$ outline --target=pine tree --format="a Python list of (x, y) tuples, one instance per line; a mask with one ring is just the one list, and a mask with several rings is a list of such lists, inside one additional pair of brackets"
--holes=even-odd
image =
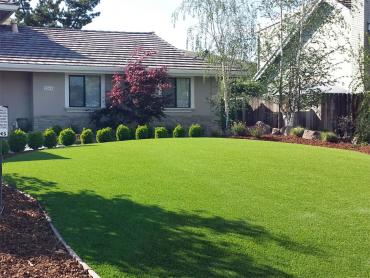
[(94, 8), (100, 3), (100, 0), (82, 0), (78, 1), (72, 0), (39, 0), (35, 8), (30, 5), (31, 0), (19, 0), (18, 3), (19, 7), (20, 7), (16, 14), (16, 18), (19, 23), (29, 26), (44, 27), (54, 27), (67, 28), (80, 29), (84, 26), (92, 22), (94, 18), (100, 15), (100, 12), (94, 12)]

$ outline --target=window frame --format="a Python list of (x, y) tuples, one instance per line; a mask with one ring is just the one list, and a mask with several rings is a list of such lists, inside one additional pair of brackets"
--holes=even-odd
[[(97, 110), (105, 107), (106, 103), (106, 94), (105, 90), (106, 84), (106, 78), (105, 74), (83, 73), (65, 73), (65, 108), (70, 112), (76, 112), (74, 111), (83, 112), (87, 112)], [(100, 78), (100, 95), (99, 102), (100, 100), (100, 105), (96, 107), (86, 107), (86, 77), (88, 76), (95, 76)], [(84, 106), (71, 106), (70, 99), (71, 86), (70, 85), (70, 77), (83, 77), (84, 83)]]
[[(175, 96), (174, 98), (175, 106), (169, 107), (165, 107), (165, 110), (181, 110), (181, 109), (185, 110), (194, 109), (194, 81), (193, 77), (180, 76), (172, 77), (172, 76), (168, 78), (170, 79), (174, 79), (175, 80), (174, 85), (175, 83)], [(178, 94), (177, 87), (178, 89), (177, 83), (178, 79), (185, 79), (189, 81), (189, 85), (188, 90), (189, 90), (188, 99), (188, 106), (186, 107), (178, 107), (177, 102), (178, 98)]]

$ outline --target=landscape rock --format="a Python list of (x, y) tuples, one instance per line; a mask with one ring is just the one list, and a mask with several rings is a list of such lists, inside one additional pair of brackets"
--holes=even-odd
[(281, 135), (282, 134), (280, 129), (276, 128), (273, 128), (272, 131), (272, 135)]
[(271, 134), (272, 130), (271, 126), (270, 126), (266, 124), (261, 121), (258, 121), (255, 125), (255, 127), (259, 128), (262, 132), (264, 136), (265, 135)]
[(308, 140), (315, 140), (320, 138), (320, 132), (318, 131), (309, 130), (305, 130), (303, 135), (302, 138)]

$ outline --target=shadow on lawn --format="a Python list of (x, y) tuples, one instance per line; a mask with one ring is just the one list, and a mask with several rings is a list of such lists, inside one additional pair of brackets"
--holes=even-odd
[(240, 244), (250, 242), (250, 246), (276, 244), (293, 252), (321, 256), (319, 250), (300, 245), (288, 239), (273, 235), (264, 228), (245, 221), (228, 220), (217, 216), (211, 217), (182, 211), (180, 212), (168, 211), (157, 206), (140, 204), (133, 201), (124, 196), (108, 199), (102, 197), (90, 191), (84, 191), (76, 194), (72, 193), (51, 191), (56, 183), (25, 177), (7, 175), (7, 181), (10, 177), (16, 182), (19, 189), (37, 192), (46, 187), (51, 188), (45, 193), (39, 193), (39, 198), (46, 206), (63, 236), (82, 257), (95, 265), (100, 264), (108, 265), (119, 271), (132, 275), (170, 276), (203, 277), (293, 277), (287, 273), (281, 271), (270, 265), (258, 263), (252, 259), (253, 250)]
[(37, 161), (44, 160), (51, 160), (70, 159), (61, 156), (46, 152), (42, 151), (28, 151), (30, 152), (23, 153), (19, 153), (7, 155), (5, 158), (5, 164), (15, 162)]

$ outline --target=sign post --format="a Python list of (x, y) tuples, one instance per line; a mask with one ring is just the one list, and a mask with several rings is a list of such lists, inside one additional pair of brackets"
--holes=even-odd
[(3, 141), (2, 143), (3, 138), (9, 137), (8, 136), (8, 107), (2, 106), (0, 106), (0, 216), (2, 213), (4, 208), (3, 195), (3, 184), (2, 186), (3, 178), (2, 172), (3, 162), (3, 154), (2, 156), (3, 149), (2, 151), (3, 145)]

